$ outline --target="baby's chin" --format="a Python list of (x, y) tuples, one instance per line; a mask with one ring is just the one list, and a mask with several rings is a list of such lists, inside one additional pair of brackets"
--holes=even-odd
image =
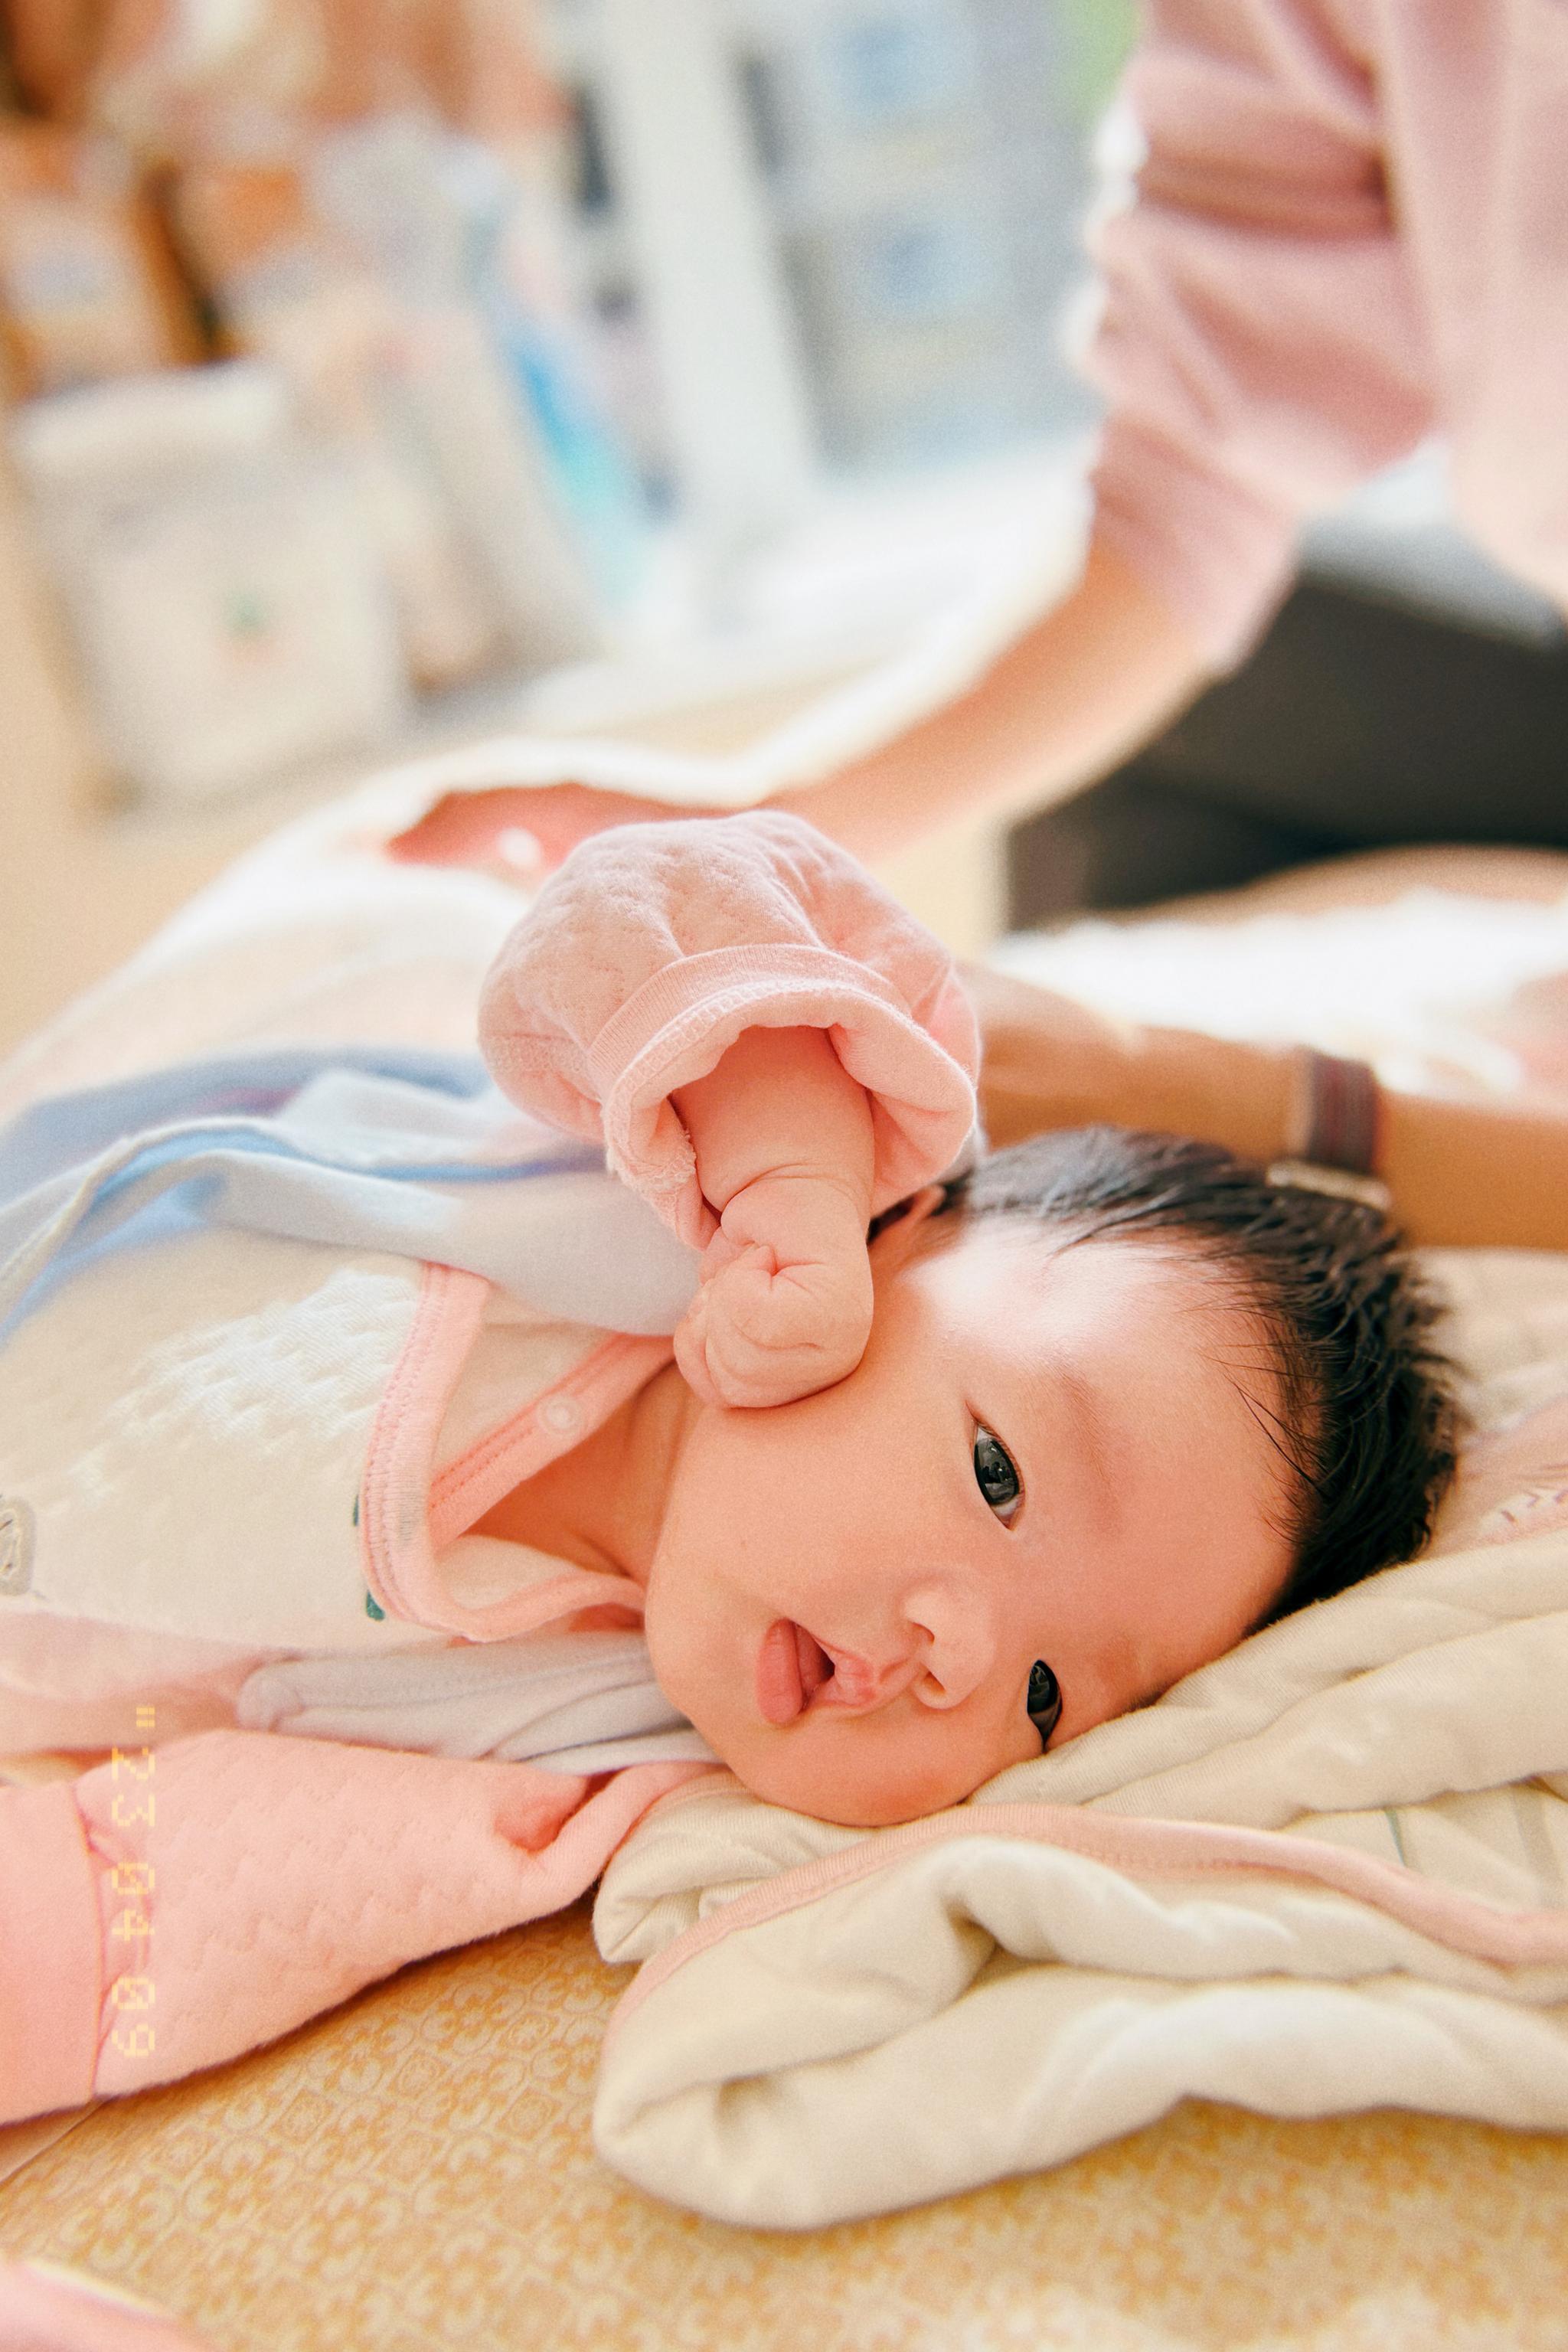
[(858, 1765), (840, 1752), (823, 1753), (823, 1743), (813, 1741), (814, 1726), (807, 1720), (787, 1730), (735, 1735), (732, 1726), (701, 1721), (700, 1709), (684, 1709), (718, 1757), (753, 1796), (768, 1803), (836, 1825), (868, 1830), (890, 1827), (944, 1811), (972, 1794), (996, 1769), (889, 1769), (885, 1766)]

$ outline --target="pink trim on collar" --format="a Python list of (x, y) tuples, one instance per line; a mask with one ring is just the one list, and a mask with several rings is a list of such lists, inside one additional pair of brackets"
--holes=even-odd
[[(480, 1276), (437, 1265), (427, 1265), (408, 1336), (377, 1411), (367, 1451), (360, 1514), (361, 1551), (370, 1594), (385, 1613), (406, 1622), (487, 1641), (525, 1633), (581, 1609), (609, 1602), (641, 1612), (642, 1591), (626, 1578), (573, 1568), (484, 1609), (465, 1609), (445, 1589), (436, 1554), (514, 1485), (577, 1442), (671, 1355), (668, 1340), (611, 1336), (581, 1364), (435, 1475), (434, 1465), (440, 1431), (462, 1370), (479, 1333), (490, 1286)], [(578, 1426), (556, 1429), (539, 1409), (569, 1394), (584, 1408)]]
[[(673, 1360), (673, 1344), (664, 1338), (611, 1335), (552, 1385), (538, 1394), (437, 1475), (429, 1492), (430, 1540), (437, 1552), (472, 1526), (510, 1490), (580, 1442), (600, 1425), (616, 1407)], [(568, 1404), (576, 1409), (568, 1419), (563, 1410)]]

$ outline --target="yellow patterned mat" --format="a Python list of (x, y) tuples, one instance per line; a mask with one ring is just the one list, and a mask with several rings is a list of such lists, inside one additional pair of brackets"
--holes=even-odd
[(207, 2331), (217, 2352), (1568, 2352), (1568, 2140), (1394, 2114), (1293, 2126), (1199, 2106), (1054, 2173), (1006, 2183), (918, 2211), (793, 2238), (731, 2230), (644, 2199), (598, 2165), (587, 2132), (596, 2053), (605, 2017), (626, 1978), (598, 1962), (584, 1907), (417, 1968), (234, 2066), (93, 2111), (0, 2185), (0, 2247), (75, 2264), (163, 2303)]

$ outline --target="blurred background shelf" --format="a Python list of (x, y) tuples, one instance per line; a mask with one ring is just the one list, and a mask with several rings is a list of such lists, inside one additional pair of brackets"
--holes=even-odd
[[(743, 752), (829, 704), (848, 746), (942, 695), (1065, 586), (1076, 557), (1092, 406), (1068, 365), (1065, 323), (1084, 285), (1079, 225), (1095, 178), (1137, 160), (1107, 102), (1133, 25), (1131, 0), (0, 0), (0, 347), (10, 466), (0, 460), (0, 1049), (117, 962), (237, 852), (378, 764), (503, 733), (626, 740), (695, 756)], [(1002, 929), (1242, 882), (1287, 861), (1405, 836), (1568, 844), (1568, 667), (1559, 615), (1491, 569), (1452, 526), (1439, 450), (1428, 448), (1310, 530), (1302, 581), (1251, 660), (1119, 773), (1015, 832), (965, 826), (890, 867), (887, 877), (958, 951), (976, 953)]]
[[(563, 667), (534, 680), (460, 690), (431, 702), (403, 737), (246, 791), (183, 807), (120, 797), (85, 708), (14, 496), (0, 499), (0, 709), (6, 716), (0, 810), (0, 866), (8, 878), (5, 944), (0, 958), (0, 1051), (124, 957), (197, 887), (269, 831), (358, 781), (371, 766), (517, 732), (635, 741), (681, 754), (723, 758), (763, 740), (806, 711), (914, 656), (934, 623), (984, 607), (1025, 574), (1073, 556), (1062, 496), (1066, 453), (1047, 452), (936, 484), (928, 494), (844, 493), (766, 552), (723, 628), (678, 630), (620, 656)], [(979, 953), (1003, 921), (1002, 843), (995, 827), (959, 827), (889, 865), (888, 881), (962, 953)]]
[[(973, 634), (987, 593), (1002, 630), (1032, 569), (1045, 594), (1070, 560), (1062, 480), (1079, 476), (1090, 405), (1068, 367), (1058, 321), (1074, 282), (1092, 133), (1131, 29), (1131, 0), (118, 0), (64, 13), (50, 0), (0, 0), (0, 322), (14, 465), (0, 491), (0, 834), (11, 912), (0, 974), (0, 1044), (119, 960), (195, 886), (271, 826), (383, 761), (516, 729), (727, 753), (921, 647), (943, 617)], [(957, 947), (977, 949), (1002, 919), (999, 845), (977, 833), (901, 864), (895, 879)]]

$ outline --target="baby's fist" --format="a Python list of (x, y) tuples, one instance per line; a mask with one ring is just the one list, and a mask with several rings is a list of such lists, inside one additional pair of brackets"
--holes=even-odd
[(758, 1408), (786, 1403), (831, 1385), (857, 1369), (865, 1349), (872, 1322), (872, 1281), (862, 1226), (839, 1188), (814, 1179), (765, 1178), (731, 1201), (704, 1257), (698, 1293), (675, 1335), (676, 1363), (694, 1392), (707, 1404)]

